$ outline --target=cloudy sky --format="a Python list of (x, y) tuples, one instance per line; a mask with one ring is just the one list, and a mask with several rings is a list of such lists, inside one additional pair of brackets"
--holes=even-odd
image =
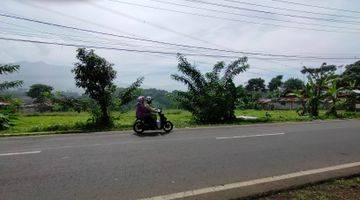
[[(221, 60), (228, 62), (244, 55), (248, 56), (251, 69), (237, 77), (236, 82), (241, 84), (254, 77), (262, 77), (267, 80), (281, 73), (287, 78), (292, 77), (305, 78), (298, 72), (302, 66), (318, 66), (324, 62), (341, 65), (356, 61), (343, 58), (359, 56), (360, 48), (360, 2), (356, 0), (288, 0), (319, 7), (285, 3), (278, 0), (219, 0), (215, 1), (207, 0), (1, 0), (0, 13), (9, 16), (20, 17), (117, 35), (116, 37), (51, 26), (12, 18), (0, 16), (0, 38), (24, 39), (28, 40), (114, 48), (118, 50), (96, 49), (97, 53), (115, 64), (118, 75), (116, 82), (119, 86), (125, 86), (140, 76), (145, 76), (144, 88), (154, 87), (170, 90), (183, 88), (181, 84), (170, 79), (169, 74), (176, 73), (177, 57), (170, 53), (201, 54), (194, 56), (188, 56), (188, 60), (204, 72), (208, 71), (215, 62)], [(39, 62), (70, 70), (75, 62), (75, 47), (71, 47), (0, 40), (0, 63)], [(124, 38), (123, 36), (165, 42), (244, 52), (319, 57), (324, 59), (282, 58), (190, 48), (184, 48)], [(171, 54), (156, 54), (121, 51), (118, 49), (125, 49), (166, 52)], [(42, 77), (51, 76), (51, 70), (38, 70)], [(71, 73), (63, 73), (64, 80), (72, 80)], [(63, 84), (63, 90), (72, 89), (72, 84)], [(210, 54), (215, 57), (204, 57), (203, 54)], [(27, 75), (19, 73), (26, 81)], [(325, 9), (320, 7), (329, 7), (335, 9)]]

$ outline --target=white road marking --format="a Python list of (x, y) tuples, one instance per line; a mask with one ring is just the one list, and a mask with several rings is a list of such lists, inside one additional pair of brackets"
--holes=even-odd
[(297, 172), (283, 175), (264, 178), (247, 181), (227, 184), (210, 187), (194, 190), (186, 191), (167, 195), (145, 198), (140, 200), (167, 200), (180, 199), (188, 197), (193, 197), (199, 195), (215, 192), (223, 191), (232, 189), (236, 189), (244, 187), (267, 183), (295, 178), (327, 172), (352, 168), (353, 167), (360, 167), (360, 162), (351, 163), (322, 168)]
[(0, 156), (8, 156), (19, 155), (34, 154), (41, 153), (41, 151), (30, 151), (26, 152), (21, 152), (7, 153), (0, 154)]
[(237, 136), (221, 137), (217, 137), (215, 138), (219, 140), (232, 139), (241, 139), (245, 138), (260, 137), (272, 136), (285, 135), (285, 133), (274, 133), (272, 134), (263, 134), (251, 135)]

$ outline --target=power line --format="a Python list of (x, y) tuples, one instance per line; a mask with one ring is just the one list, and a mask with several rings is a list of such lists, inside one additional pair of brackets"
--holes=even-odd
[(209, 5), (221, 7), (247, 11), (273, 15), (290, 17), (293, 18), (305, 19), (316, 20), (332, 22), (339, 23), (344, 23), (355, 24), (353, 23), (359, 24), (360, 22), (358, 21), (342, 20), (336, 19), (332, 19), (317, 17), (312, 17), (303, 15), (299, 15), (280, 13), (262, 10), (254, 9), (247, 8), (229, 5), (224, 4), (214, 3), (198, 0), (184, 0), (186, 1), (196, 3), (206, 4)]
[(112, 26), (108, 26), (103, 24), (96, 23), (96, 22), (85, 19), (75, 16), (64, 13), (51, 9), (47, 7), (43, 7), (33, 3), (30, 2), (32, 1), (21, 1), (17, 0), (18, 2), (34, 8), (42, 10), (50, 13), (59, 15), (63, 17), (72, 18), (70, 19), (74, 20), (89, 24), (99, 27), (107, 29), (113, 31), (119, 32), (125, 34), (136, 36), (135, 34), (124, 31)]
[(199, 41), (203, 43), (210, 44), (212, 44), (216, 46), (221, 46), (205, 40), (195, 37), (191, 35), (180, 32), (179, 31), (170, 29), (170, 28), (147, 21), (138, 17), (132, 16), (128, 14), (123, 13), (116, 10), (111, 9), (100, 5), (95, 3), (87, 2), (89, 3), (96, 7), (111, 13), (114, 14), (124, 17), (128, 18), (129, 19), (134, 20), (138, 22), (146, 24), (156, 28), (170, 32), (184, 37), (189, 38), (193, 40)]
[(295, 5), (299, 5), (307, 7), (318, 8), (330, 10), (341, 11), (345, 12), (356, 13), (360, 14), (360, 11), (358, 11), (346, 9), (337, 8), (324, 6), (314, 5), (302, 3), (295, 2), (284, 0), (269, 0), (272, 1), (279, 2), (289, 4)]
[[(158, 46), (144, 45), (140, 45), (130, 44), (122, 42), (113, 41), (106, 38), (98, 38), (101, 39), (107, 39), (108, 42), (102, 41), (94, 41), (93, 38), (87, 38), (87, 40), (84, 40), (86, 37), (73, 35), (54, 33), (50, 32), (39, 31), (34, 33), (34, 32), (25, 31), (22, 29), (16, 29), (4, 28), (8, 30), (2, 31), (1, 28), (3, 27), (0, 27), (0, 34), (2, 32), (8, 35), (10, 34), (13, 36), (15, 35), (23, 37), (28, 37), (46, 39), (54, 39), (58, 37), (64, 40), (67, 40), (79, 42), (94, 43), (104, 45), (108, 45), (117, 46), (117, 45), (133, 47), (142, 48), (152, 48), (150, 49), (159, 48)], [(167, 50), (173, 50), (178, 51), (179, 49), (174, 49), (174, 47), (166, 47), (164, 46), (160, 48), (162, 49)], [(184, 48), (179, 48), (182, 50), (184, 50)], [(2, 22), (0, 21), (0, 23), (4, 23)], [(194, 51), (189, 51), (192, 52)]]
[(347, 60), (360, 59), (359, 57), (322, 57), (312, 56), (290, 55), (281, 54), (263, 53), (259, 53), (243, 51), (236, 51), (221, 49), (199, 46), (182, 44), (166, 42), (156, 40), (152, 40), (148, 39), (121, 35), (93, 30), (58, 24), (50, 22), (42, 21), (23, 17), (6, 14), (0, 13), (0, 17), (1, 16), (14, 19), (27, 21), (46, 25), (52, 26), (69, 29), (85, 32), (87, 32), (104, 35), (134, 40), (146, 42), (156, 43), (166, 45), (181, 47), (198, 49), (216, 51), (224, 52), (229, 53), (238, 53), (248, 55), (253, 55), (271, 57), (295, 58), (304, 59), (322, 59), (320, 60), (330, 59)]
[(254, 3), (244, 2), (246, 1), (230, 0), (223, 0), (225, 1), (240, 4), (249, 5), (257, 7), (269, 8), (277, 10), (290, 11), (292, 12), (305, 13), (318, 15), (329, 16), (336, 17), (351, 18), (355, 18), (352, 16), (346, 15), (330, 14), (326, 13), (322, 13), (310, 11), (302, 10), (287, 8), (277, 7), (273, 6), (263, 5)]
[[(58, 42), (49, 42), (36, 40), (22, 39), (4, 37), (0, 37), (0, 40), (11, 41), (21, 42), (32, 43), (43, 44), (52, 45), (63, 46), (81, 48), (88, 48), (99, 49), (110, 50), (123, 51), (141, 53), (160, 54), (177, 56), (179, 53), (177, 52), (165, 52), (161, 51), (143, 50), (135, 49), (121, 48), (102, 46), (91, 45), (81, 44), (66, 43)], [(184, 53), (183, 53), (180, 54), (182, 54), (186, 56), (200, 56), (204, 57), (227, 58), (238, 58), (238, 56), (221, 55), (207, 54)]]
[[(196, 13), (165, 8), (150, 6), (135, 3), (125, 2), (117, 0), (107, 0), (113, 2), (130, 5), (141, 7), (149, 8), (158, 10), (162, 10), (172, 12), (191, 15), (208, 18), (212, 18), (216, 19), (229, 21), (246, 23), (262, 25), (281, 27), (296, 29), (303, 30), (308, 30), (324, 32), (350, 33), (359, 33), (354, 31), (344, 31), (344, 29), (349, 29), (349, 27), (340, 26), (326, 25), (313, 23), (301, 22), (295, 22), (290, 20), (286, 20), (274, 18), (270, 18), (243, 14), (231, 12), (216, 10), (207, 8), (190, 6), (182, 4), (175, 3), (158, 0), (148, 0), (151, 1), (158, 2), (171, 5), (175, 5), (185, 7), (196, 9), (204, 10), (218, 13), (222, 13), (236, 15), (245, 17), (252, 18), (262, 19), (288, 23), (304, 25), (308, 25), (333, 28), (342, 29), (338, 31), (334, 30), (316, 29), (317, 28), (298, 27), (278, 24), (263, 23), (259, 22), (249, 21), (237, 19), (223, 17), (212, 15)], [(360, 29), (352, 28), (352, 30), (360, 30)]]
[[(77, 44), (71, 43), (53, 42), (49, 42), (36, 40), (22, 39), (4, 37), (0, 37), (0, 40), (11, 41), (22, 42), (31, 43), (44, 44), (51, 45), (64, 46), (80, 48), (88, 48), (99, 49), (110, 50), (123, 51), (141, 53), (159, 54), (168, 55), (176, 55), (180, 54), (177, 52), (166, 52), (162, 51), (142, 50), (137, 49), (119, 48), (115, 47), (99, 46), (95, 45)], [(231, 58), (235, 59), (240, 57), (238, 56), (220, 55), (210, 54), (190, 53), (180, 53), (186, 56), (199, 56), (204, 57), (225, 58)], [(344, 60), (349, 60), (360, 59), (358, 58), (329, 58), (327, 59)], [(260, 59), (262, 58), (256, 57), (256, 59)]]

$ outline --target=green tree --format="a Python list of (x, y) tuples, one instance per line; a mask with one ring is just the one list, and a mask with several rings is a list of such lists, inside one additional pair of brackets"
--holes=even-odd
[(284, 82), (283, 86), (284, 90), (288, 92), (292, 92), (296, 91), (301, 90), (304, 88), (304, 82), (302, 80), (295, 78), (290, 78)]
[(245, 88), (246, 88), (247, 91), (252, 92), (264, 92), (266, 90), (265, 85), (265, 80), (261, 78), (253, 78), (249, 80), (248, 81), (248, 82)]
[[(4, 96), (0, 96), (0, 100), (6, 100), (10, 102), (10, 106), (4, 108), (0, 108), (0, 130), (8, 129), (9, 128), (11, 124), (11, 120), (14, 116), (16, 108), (15, 110), (14, 108), (18, 106), (18, 100), (11, 98), (10, 99)], [(23, 81), (18, 80), (16, 81), (8, 81), (0, 82), (0, 92), (2, 92), (8, 89), (13, 88), (19, 87), (23, 85)], [(12, 73), (19, 71), (20, 67), (19, 65), (0, 65), (0, 75), (4, 75)]]
[(27, 95), (32, 98), (35, 99), (35, 103), (43, 103), (50, 99), (53, 88), (53, 87), (43, 84), (33, 84), (32, 86), (31, 84), (29, 91), (28, 89)]
[(273, 92), (279, 90), (280, 88), (283, 84), (282, 79), (283, 79), (283, 75), (279, 75), (275, 77), (271, 79), (271, 80), (268, 84), (268, 88), (270, 92)]
[[(22, 86), (23, 85), (23, 81), (18, 80), (16, 81), (8, 81), (0, 82), (0, 92), (5, 90), (8, 89)], [(19, 65), (0, 65), (0, 75), (5, 75), (11, 73), (13, 73), (19, 71), (20, 67)]]
[(116, 72), (113, 68), (113, 64), (106, 61), (106, 59), (99, 56), (95, 54), (94, 50), (88, 50), (84, 48), (78, 48), (76, 57), (80, 62), (75, 63), (75, 67), (72, 71), (75, 75), (76, 86), (84, 89), (86, 94), (96, 102), (99, 108), (99, 112), (94, 111), (93, 113), (95, 122), (99, 125), (106, 126), (110, 126), (111, 122), (110, 115), (108, 107), (111, 105), (113, 92), (115, 91), (116, 87), (113, 83), (113, 81), (116, 77)]
[(350, 83), (355, 83), (355, 88), (360, 88), (360, 61), (358, 61), (354, 63), (346, 66), (346, 69), (341, 76), (342, 80), (341, 82), (343, 86), (348, 87), (350, 86)]
[[(88, 50), (84, 48), (78, 48), (76, 58), (80, 61), (76, 63), (72, 71), (75, 75), (76, 86), (84, 89), (86, 95), (87, 95), (96, 102), (96, 106), (92, 110), (93, 120), (98, 126), (102, 126), (107, 127), (112, 125), (112, 120), (111, 120), (109, 107), (114, 104), (114, 92), (116, 91), (116, 87), (113, 82), (116, 77), (116, 72), (113, 68), (113, 64), (109, 63), (106, 59), (99, 56), (95, 54), (94, 50)], [(120, 106), (123, 105), (130, 101), (134, 97), (133, 95), (134, 91), (142, 84), (143, 78), (140, 78), (135, 82), (128, 88), (124, 89), (123, 93), (119, 94), (115, 99), (119, 99), (115, 102)]]
[(335, 72), (337, 68), (335, 65), (328, 65), (324, 63), (318, 68), (309, 68), (304, 66), (302, 72), (301, 70), (302, 73), (307, 75), (308, 81), (305, 87), (305, 94), (308, 98), (307, 99), (307, 107), (309, 110), (309, 114), (314, 117), (318, 117), (319, 115), (319, 107), (322, 100), (323, 100), (324, 94), (323, 94), (329, 80), (334, 78), (335, 76)]
[(203, 75), (196, 67), (191, 65), (183, 56), (179, 55), (178, 58), (179, 62), (178, 69), (183, 75), (174, 74), (171, 76), (174, 80), (182, 82), (188, 87), (188, 91), (184, 92), (181, 91), (177, 92), (177, 99), (181, 106), (192, 113), (196, 120), (202, 123), (216, 123), (224, 121), (230, 121), (236, 118), (234, 113), (236, 100), (237, 100), (237, 93), (235, 85), (233, 82), (234, 77), (240, 73), (245, 71), (249, 66), (246, 57), (240, 58), (228, 65), (223, 62), (219, 62), (215, 64), (212, 71)]

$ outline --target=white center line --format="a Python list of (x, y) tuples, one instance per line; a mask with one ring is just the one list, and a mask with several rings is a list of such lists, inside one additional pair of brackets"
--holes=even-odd
[(34, 154), (41, 153), (41, 151), (30, 151), (26, 152), (21, 152), (7, 153), (0, 154), (0, 156), (8, 156), (19, 155)]
[(217, 140), (234, 139), (241, 139), (245, 138), (260, 137), (272, 136), (285, 135), (285, 133), (275, 133), (271, 134), (263, 134), (251, 135), (237, 136), (221, 137), (216, 137)]

